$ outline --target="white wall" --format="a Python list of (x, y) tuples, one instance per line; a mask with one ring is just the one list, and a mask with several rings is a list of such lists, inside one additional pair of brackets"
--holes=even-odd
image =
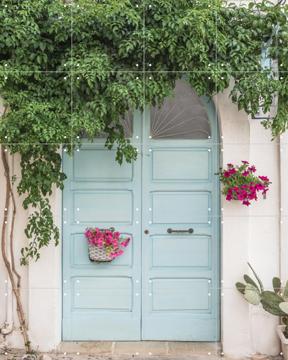
[(288, 224), (288, 170), (288, 131), (286, 133), (280, 136), (280, 198), (280, 252), (280, 260), (281, 264), (280, 268), (281, 272), (281, 278), (283, 282), (288, 278)]
[[(31, 340), (33, 344), (43, 350), (48, 350), (55, 349), (61, 340), (61, 318), (62, 314), (61, 293), (62, 276), (61, 251), (61, 241), (58, 247), (53, 246), (43, 249), (40, 260), (36, 263), (31, 262), (29, 266), (29, 321)], [(51, 200), (53, 207), (55, 220), (61, 230), (61, 192), (54, 190), (54, 195)]]
[[(247, 355), (257, 351), (271, 354), (275, 354), (279, 351), (278, 344), (274, 329), (276, 320), (266, 314), (260, 309), (250, 307), (235, 290), (235, 284), (248, 269), (246, 264), (249, 260), (257, 270), (267, 287), (271, 286), (270, 282), (272, 277), (279, 274), (279, 222), (280, 194), (279, 177), (280, 173), (278, 143), (270, 141), (270, 132), (265, 130), (259, 121), (253, 120), (249, 121), (247, 115), (243, 112), (239, 112), (229, 99), (228, 92), (218, 95), (215, 99), (216, 106), (221, 119), (221, 126), (223, 149), (223, 164), (230, 162), (238, 163), (242, 160), (247, 160), (256, 165), (259, 173), (269, 176), (273, 183), (267, 196), (267, 200), (262, 200), (248, 208), (237, 202), (229, 203), (222, 199), (223, 206), (222, 243), (222, 277), (223, 281), (222, 298), (222, 332), (224, 353), (234, 356)], [(50, 350), (56, 347), (61, 340), (61, 246), (44, 248), (40, 260), (21, 270), (24, 276), (23, 291), (29, 323), (29, 329), (33, 345), (40, 350)], [(18, 250), (24, 242), (23, 231), (27, 215), (22, 209), (19, 201), (16, 234)], [(55, 218), (60, 225), (61, 217), (61, 193), (57, 190), (52, 200), (55, 211)], [(5, 303), (4, 288), (4, 282), (7, 275), (0, 260), (0, 310)], [(22, 342), (17, 331), (7, 338), (12, 346), (21, 346)], [(0, 188), (3, 189), (3, 170), (0, 164)], [(3, 196), (0, 200), (0, 221), (3, 214)], [(4, 320), (5, 311), (0, 311), (0, 328)], [(18, 172), (20, 167), (15, 166)]]
[(235, 282), (241, 280), (243, 274), (249, 271), (247, 261), (251, 263), (263, 280), (265, 287), (271, 289), (271, 281), (273, 276), (279, 275), (279, 212), (280, 208), (279, 177), (279, 145), (277, 140), (271, 142), (271, 135), (269, 130), (265, 130), (259, 120), (249, 120), (244, 112), (239, 112), (236, 106), (232, 104), (228, 98), (228, 90), (215, 99), (221, 120), (221, 129), (223, 137), (223, 165), (246, 160), (255, 165), (259, 174), (268, 176), (272, 182), (271, 190), (267, 193), (267, 200), (260, 199), (248, 208), (237, 202), (227, 202), (222, 198), (223, 208), (222, 241), (222, 265), (223, 273), (222, 320), (224, 353), (235, 355), (246, 355), (257, 352), (269, 354), (279, 354), (279, 345), (275, 330), (277, 319), (264, 312), (261, 307), (249, 306), (235, 290)]

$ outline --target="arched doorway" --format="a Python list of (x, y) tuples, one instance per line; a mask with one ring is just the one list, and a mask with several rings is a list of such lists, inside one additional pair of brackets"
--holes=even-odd
[[(219, 341), (219, 335), (219, 190), (218, 177), (214, 175), (218, 170), (218, 144), (219, 140), (216, 114), (212, 101), (206, 98), (199, 98), (185, 81), (179, 80), (176, 84), (173, 98), (166, 99), (161, 108), (146, 109), (143, 113), (137, 112), (125, 122), (127, 136), (131, 136), (131, 142), (138, 148), (138, 159), (132, 164), (118, 165), (115, 161), (115, 152), (104, 148), (103, 139), (98, 139), (92, 144), (83, 144), (80, 151), (75, 153), (73, 158), (63, 155), (64, 171), (68, 176), (63, 196), (63, 340), (167, 340), (190, 341)], [(130, 236), (132, 240), (124, 255), (107, 264), (96, 264), (89, 261), (86, 242), (83, 235), (85, 228), (90, 226), (104, 228), (114, 227), (122, 233)]]

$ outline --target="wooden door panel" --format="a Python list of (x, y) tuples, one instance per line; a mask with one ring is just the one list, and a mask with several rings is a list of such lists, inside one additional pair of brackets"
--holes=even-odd
[(168, 235), (157, 235), (151, 236), (152, 248), (151, 265), (154, 268), (160, 267), (165, 268), (169, 267), (176, 268), (204, 268), (211, 269), (211, 236), (200, 236), (172, 235), (174, 236)]
[(206, 313), (211, 311), (210, 297), (208, 296), (209, 292), (209, 284), (207, 279), (191, 278), (154, 278), (152, 281), (152, 311), (187, 312), (187, 311), (200, 312), (204, 312)]
[(184, 191), (178, 190), (180, 191), (155, 191), (151, 193), (152, 211), (152, 224), (158, 224), (208, 224), (209, 222), (210, 195), (208, 192)]
[(204, 148), (179, 148), (175, 147), (171, 148), (155, 148), (152, 152), (152, 179), (155, 181), (160, 180), (171, 181), (175, 180), (180, 181), (208, 181), (211, 176), (211, 152)]
[(112, 224), (121, 223), (132, 224), (133, 212), (132, 208), (133, 204), (133, 192), (129, 190), (118, 191), (113, 189), (109, 190), (104, 190), (84, 191), (86, 192), (75, 191), (73, 195), (74, 211), (74, 222), (87, 223), (114, 223)]

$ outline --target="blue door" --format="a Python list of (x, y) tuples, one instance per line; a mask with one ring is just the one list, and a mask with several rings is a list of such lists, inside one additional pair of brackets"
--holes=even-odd
[[(115, 151), (105, 150), (103, 140), (98, 139), (92, 144), (84, 144), (79, 151), (75, 151), (74, 159), (64, 155), (64, 170), (68, 176), (63, 197), (63, 340), (167, 340), (190, 341), (219, 341), (219, 186), (216, 174), (218, 167), (218, 136), (216, 115), (212, 102), (205, 98), (199, 99), (185, 81), (177, 81), (174, 97), (166, 100), (160, 108), (146, 109), (143, 114), (136, 112), (132, 121), (125, 122), (127, 134), (138, 150), (139, 156), (133, 164), (118, 165), (115, 161)], [(131, 237), (132, 241), (122, 256), (108, 264), (97, 264), (89, 262), (86, 242), (83, 235), (85, 228), (92, 226), (104, 228), (114, 227), (122, 233)]]
[[(132, 164), (125, 163), (121, 166), (115, 162), (115, 151), (106, 149), (104, 145), (105, 139), (95, 139), (94, 144), (84, 143), (79, 152), (77, 150), (72, 158), (64, 153), (63, 157), (64, 171), (68, 176), (63, 193), (63, 340), (129, 340), (140, 339), (141, 333), (141, 203), (141, 158)], [(83, 234), (86, 227), (108, 228), (113, 227), (133, 239), (123, 255), (112, 262), (102, 264), (90, 262), (88, 255), (88, 246)], [(141, 122), (139, 113), (134, 119), (134, 127), (130, 120), (126, 124), (129, 138), (133, 127), (134, 134), (140, 131)], [(134, 137), (133, 142), (135, 146), (139, 147), (138, 140)]]

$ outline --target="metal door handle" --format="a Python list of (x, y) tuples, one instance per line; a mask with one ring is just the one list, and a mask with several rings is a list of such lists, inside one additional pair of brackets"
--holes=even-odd
[(186, 230), (182, 230), (169, 228), (167, 229), (167, 233), (171, 234), (172, 233), (188, 233), (192, 234), (194, 232), (193, 228), (190, 228)]

